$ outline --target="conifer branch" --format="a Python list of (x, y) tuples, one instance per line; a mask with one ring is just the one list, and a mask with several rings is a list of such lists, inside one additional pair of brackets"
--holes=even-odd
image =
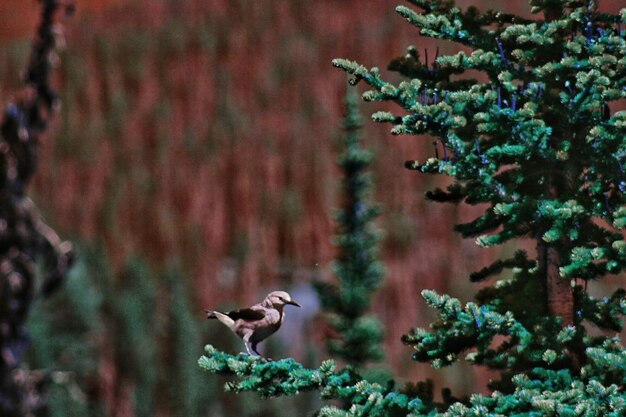
[[(387, 386), (369, 382), (348, 369), (337, 370), (332, 361), (326, 361), (317, 369), (307, 369), (292, 359), (265, 362), (245, 354), (231, 355), (218, 351), (210, 345), (206, 346), (204, 355), (199, 360), (199, 366), (209, 372), (228, 376), (235, 380), (226, 383), (225, 390), (233, 392), (255, 392), (264, 397), (293, 395), (312, 390), (319, 391), (322, 400), (343, 400), (352, 405), (347, 411), (331, 405), (324, 407), (315, 415), (333, 417), (447, 417), (458, 416), (463, 417), (513, 415), (544, 415), (558, 411), (558, 415), (598, 415), (618, 417), (626, 405), (626, 394), (623, 390), (626, 376), (625, 352), (616, 339), (588, 350), (589, 363), (583, 368), (583, 378), (578, 378), (567, 370), (553, 370), (546, 367), (537, 367), (527, 374), (519, 374), (512, 378), (513, 391), (508, 394), (496, 391), (490, 396), (474, 395), (468, 400), (462, 402), (447, 395), (450, 403), (437, 403), (432, 401), (432, 392), (417, 394), (418, 384), (396, 389), (392, 383)], [(540, 360), (547, 365), (554, 362), (558, 355), (557, 351), (547, 349)]]

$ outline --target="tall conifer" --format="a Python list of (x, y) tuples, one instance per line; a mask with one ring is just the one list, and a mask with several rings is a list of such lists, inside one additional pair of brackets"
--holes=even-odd
[(373, 158), (373, 154), (362, 146), (359, 131), (362, 126), (362, 119), (358, 109), (357, 96), (353, 93), (348, 93), (345, 102), (346, 113), (343, 123), (345, 133), (342, 143), (343, 151), (338, 158), (338, 164), (342, 171), (343, 177), (341, 185), (342, 199), (342, 207), (335, 215), (338, 231), (335, 242), (339, 252), (333, 268), (337, 283), (317, 283), (317, 287), (322, 303), (322, 309), (328, 313), (328, 321), (336, 336), (329, 339), (328, 350), (330, 354), (344, 360), (353, 366), (362, 367), (367, 361), (376, 361), (382, 359), (382, 330), (377, 319), (367, 313), (371, 296), (378, 286), (382, 277), (382, 264), (377, 260), (378, 244), (378, 235), (372, 222), (378, 215), (379, 209), (368, 201), (371, 185), (371, 178), (367, 171)]

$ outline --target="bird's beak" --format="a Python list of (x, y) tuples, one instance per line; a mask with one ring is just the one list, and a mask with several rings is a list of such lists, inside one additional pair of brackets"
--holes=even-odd
[(293, 300), (289, 301), (287, 301), (286, 304), (288, 304), (293, 305), (297, 307), (301, 307), (301, 305), (300, 304)]

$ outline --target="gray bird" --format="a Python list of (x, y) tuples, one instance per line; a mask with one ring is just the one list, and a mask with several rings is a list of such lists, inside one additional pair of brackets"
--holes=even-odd
[(288, 293), (283, 291), (275, 291), (268, 294), (263, 301), (248, 308), (236, 310), (224, 313), (206, 309), (207, 319), (212, 319), (216, 318), (242, 339), (249, 354), (253, 355), (252, 351), (262, 358), (256, 348), (258, 343), (262, 341), (274, 333), (280, 328), (284, 316), (283, 307), (288, 304), (300, 307), (298, 303), (294, 301)]

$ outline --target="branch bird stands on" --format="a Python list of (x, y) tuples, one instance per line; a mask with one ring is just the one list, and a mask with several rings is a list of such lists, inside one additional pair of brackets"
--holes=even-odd
[(294, 301), (288, 293), (283, 291), (275, 291), (268, 294), (263, 301), (248, 308), (240, 309), (224, 313), (206, 309), (207, 319), (217, 319), (225, 325), (238, 336), (242, 339), (246, 347), (248, 354), (253, 355), (253, 352), (260, 357), (263, 357), (256, 349), (257, 344), (276, 332), (281, 326), (284, 316), (283, 307), (288, 304), (300, 307), (298, 303)]

